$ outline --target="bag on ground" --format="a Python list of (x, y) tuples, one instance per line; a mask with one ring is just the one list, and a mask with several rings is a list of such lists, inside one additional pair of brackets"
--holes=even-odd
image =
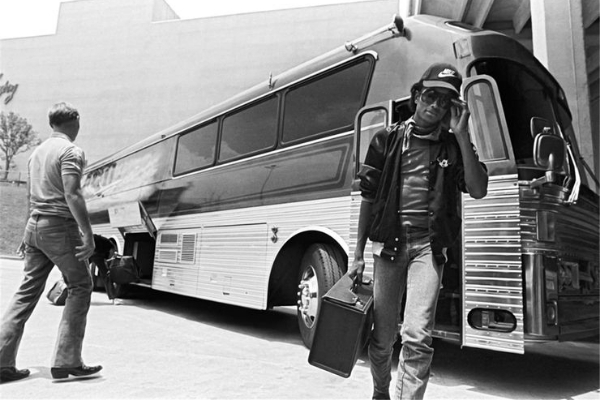
[(63, 279), (59, 279), (59, 280), (55, 282), (47, 294), (47, 298), (55, 305), (61, 305), (59, 306), (65, 305), (66, 299), (68, 295), (68, 291), (67, 286)]
[(108, 275), (110, 279), (113, 282), (117, 284), (126, 284), (139, 281), (139, 271), (136, 262), (132, 256), (115, 255), (115, 256), (107, 261), (108, 265)]

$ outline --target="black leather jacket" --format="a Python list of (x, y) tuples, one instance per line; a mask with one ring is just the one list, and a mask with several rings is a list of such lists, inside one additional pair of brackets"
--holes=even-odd
[[(401, 152), (402, 140), (406, 124), (400, 123), (376, 133), (372, 140), (359, 174), (361, 180), (360, 187), (364, 199), (373, 202), (372, 211), (372, 222), (369, 233), (371, 241), (384, 243), (381, 257), (389, 259), (397, 255), (394, 250), (402, 234), (402, 230), (399, 218)], [(430, 142), (429, 184), (428, 199), (429, 234), (433, 253), (438, 263), (446, 262), (441, 249), (451, 246), (458, 236), (461, 228), (459, 191), (467, 192), (464, 177), (464, 169), (462, 157), (457, 141), (452, 133), (442, 130), (438, 142)]]

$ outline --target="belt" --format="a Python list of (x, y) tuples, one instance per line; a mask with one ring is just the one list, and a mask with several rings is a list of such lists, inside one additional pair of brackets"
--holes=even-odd
[(50, 220), (54, 219), (55, 220), (59, 220), (69, 222), (75, 222), (75, 218), (69, 218), (61, 216), (51, 215), (35, 214), (30, 217), (36, 221), (38, 221), (41, 219), (46, 219)]

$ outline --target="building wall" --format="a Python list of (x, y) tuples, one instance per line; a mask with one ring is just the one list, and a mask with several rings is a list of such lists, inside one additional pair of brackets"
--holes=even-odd
[[(600, 176), (600, 83), (600, 51), (599, 40), (600, 36), (599, 21), (597, 21), (587, 28), (586, 27), (585, 34), (586, 66), (588, 78), (590, 103), (590, 108), (592, 135), (592, 143), (594, 158), (594, 163), (593, 167), (597, 177)], [(587, 161), (591, 164), (591, 159)]]
[[(186, 20), (180, 20), (163, 0), (80, 0), (61, 4), (56, 34), (27, 38), (0, 40), (0, 86), (7, 81), (19, 85), (11, 101), (4, 105), (5, 95), (0, 98), (1, 109), (15, 112), (29, 121), (44, 140), (52, 132), (47, 123), (47, 108), (59, 101), (70, 101), (80, 110), (82, 127), (77, 142), (85, 151), (89, 162), (93, 162), (191, 116), (261, 82), (267, 83), (270, 72), (275, 75), (391, 22), (393, 14), (397, 13), (398, 0), (374, 0), (343, 4)], [(28, 152), (14, 157), (18, 169), (25, 169)]]

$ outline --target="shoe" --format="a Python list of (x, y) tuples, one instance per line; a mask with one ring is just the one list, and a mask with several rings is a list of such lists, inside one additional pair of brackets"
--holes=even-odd
[(390, 400), (390, 398), (389, 393), (383, 393), (376, 390), (374, 390), (372, 398), (374, 400)]
[(30, 370), (26, 369), (19, 370), (14, 367), (2, 367), (0, 370), (0, 381), (1, 383), (19, 380), (28, 377), (30, 374)]
[(83, 365), (79, 367), (68, 367), (64, 368), (60, 367), (55, 367), (51, 368), (51, 374), (54, 379), (61, 379), (68, 378), (69, 375), (78, 376), (86, 376), (94, 374), (102, 370), (102, 366), (98, 365), (99, 366), (87, 366)]

